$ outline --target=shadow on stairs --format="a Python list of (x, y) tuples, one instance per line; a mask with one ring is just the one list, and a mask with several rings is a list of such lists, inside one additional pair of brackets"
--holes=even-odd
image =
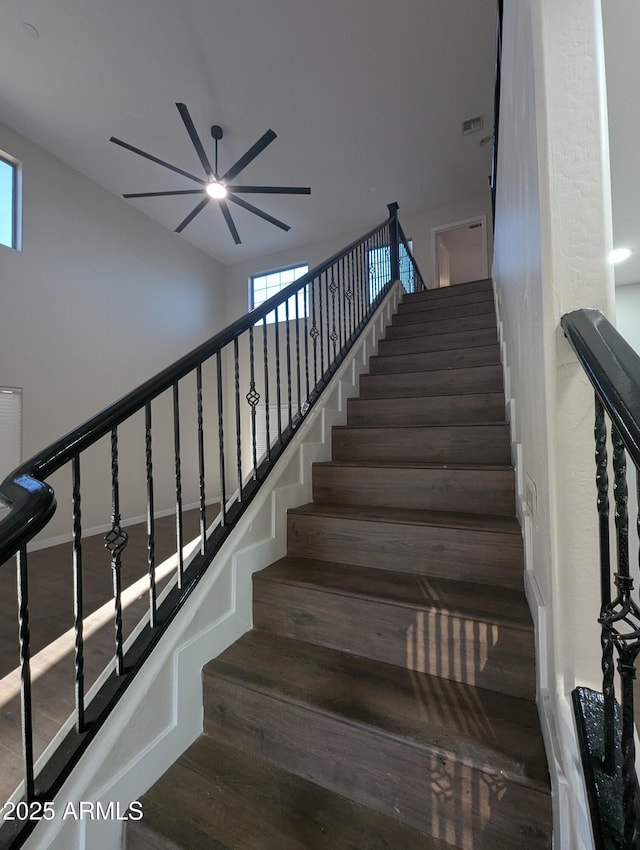
[(548, 773), (535, 702), (534, 631), (523, 590), (522, 538), (515, 516), (515, 499), (491, 281), (480, 281), (405, 297), (360, 386), (360, 397), (349, 401), (347, 425), (333, 429), (333, 460), (313, 466), (313, 502), (288, 512), (288, 555), (254, 576), (254, 628), (204, 668), (205, 732), (143, 798), (144, 820), (127, 825), (128, 850), (225, 848), (237, 850), (314, 848), (364, 850), (510, 850), (518, 846), (532, 850), (551, 848), (551, 801)]

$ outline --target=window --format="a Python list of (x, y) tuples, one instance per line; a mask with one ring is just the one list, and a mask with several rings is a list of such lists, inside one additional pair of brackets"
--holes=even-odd
[(0, 152), (0, 244), (11, 248), (20, 249), (20, 213), (21, 167), (19, 162), (8, 155)]
[[(308, 272), (308, 265), (303, 264), (297, 266), (257, 275), (250, 278), (250, 298), (249, 309), (253, 310)], [(305, 298), (304, 289), (297, 294), (298, 303), (296, 312), (296, 295), (288, 299), (288, 307), (289, 319), (302, 318), (306, 315), (305, 308)], [(277, 311), (277, 322), (286, 321), (286, 304), (282, 302)], [(273, 323), (275, 319), (275, 311), (267, 315), (267, 323)]]
[(12, 470), (20, 464), (21, 458), (22, 412), (22, 390), (16, 388), (0, 387), (0, 482), (4, 479)]

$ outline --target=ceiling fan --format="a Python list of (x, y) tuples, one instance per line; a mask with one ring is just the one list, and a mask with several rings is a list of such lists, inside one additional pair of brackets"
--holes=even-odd
[(179, 234), (212, 201), (217, 201), (228, 228), (236, 244), (240, 244), (241, 240), (227, 204), (227, 200), (232, 202), (285, 231), (290, 230), (290, 226), (244, 200), (239, 194), (310, 194), (310, 187), (236, 185), (231, 182), (278, 136), (272, 129), (267, 130), (260, 139), (220, 177), (218, 169), (218, 142), (223, 138), (223, 129), (218, 125), (212, 125), (211, 134), (215, 142), (215, 165), (212, 167), (185, 103), (175, 103), (206, 175), (205, 179), (192, 174), (112, 136), (110, 141), (168, 169), (182, 175), (199, 184), (201, 188), (165, 191), (123, 194), (123, 198), (136, 198), (187, 195), (205, 195), (194, 208), (174, 230)]

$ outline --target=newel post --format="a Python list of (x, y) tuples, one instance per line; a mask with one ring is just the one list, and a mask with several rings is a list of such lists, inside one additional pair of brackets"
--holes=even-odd
[(390, 251), (391, 281), (398, 281), (400, 277), (399, 243), (398, 236), (398, 219), (397, 215), (399, 207), (398, 202), (393, 202), (387, 205), (390, 218)]

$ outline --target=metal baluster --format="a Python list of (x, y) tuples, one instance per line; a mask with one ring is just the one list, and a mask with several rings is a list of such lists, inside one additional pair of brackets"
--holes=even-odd
[(609, 519), (607, 431), (603, 406), (596, 394), (595, 399), (595, 422), (594, 426), (597, 498), (597, 506), (599, 521), (600, 564), (601, 582), (601, 605), (600, 620), (602, 624), (601, 635), (604, 711), (604, 756), (603, 767), (607, 773), (613, 774), (615, 769), (615, 698), (613, 648), (610, 630), (605, 627), (603, 620), (611, 604), (611, 584)]
[(288, 410), (288, 415), (289, 427), (292, 423), (292, 385), (291, 362), (290, 326), (289, 303), (289, 298), (285, 302), (285, 324), (286, 354), (287, 388)]
[(281, 404), (281, 389), (280, 366), (280, 354), (279, 325), (277, 312), (277, 308), (274, 312), (274, 335), (275, 347), (276, 369), (276, 395), (277, 417), (278, 443), (282, 444), (282, 427)]
[(120, 526), (121, 519), (120, 512), (118, 460), (118, 438), (117, 427), (111, 431), (111, 462), (112, 496), (111, 529), (105, 536), (105, 546), (111, 554), (111, 563), (115, 612), (115, 671), (117, 676), (122, 675), (124, 671), (123, 656), (122, 612), (121, 591), (121, 555), (128, 542), (128, 535)]
[(225, 463), (224, 424), (223, 399), (222, 360), (222, 353), (218, 349), (216, 356), (217, 394), (218, 418), (219, 465), (221, 502), (221, 526), (225, 527), (227, 518), (226, 509), (226, 496)]
[(348, 259), (345, 260), (346, 272), (346, 280), (347, 288), (345, 294), (348, 304), (348, 340), (351, 340), (353, 333), (353, 325), (352, 304), (353, 298), (352, 281), (350, 275), (350, 268)]
[(340, 351), (343, 351), (345, 344), (344, 319), (344, 306), (343, 302), (344, 284), (344, 261), (342, 257), (337, 263), (338, 293), (337, 303), (338, 313), (338, 322), (339, 344)]
[(263, 342), (264, 364), (265, 396), (265, 423), (267, 460), (271, 460), (270, 420), (269, 381), (268, 350), (267, 318), (266, 315), (263, 319)]
[(83, 626), (83, 589), (81, 503), (80, 478), (80, 463), (79, 456), (75, 455), (71, 461), (72, 479), (73, 547), (72, 552), (74, 611), (74, 648), (75, 682), (76, 732), (83, 733), (85, 724), (84, 717), (84, 649)]
[(181, 475), (180, 423), (179, 420), (179, 392), (177, 381), (173, 386), (173, 405), (174, 439), (175, 480), (176, 502), (175, 508), (176, 522), (176, 536), (178, 567), (178, 587), (182, 589), (183, 583), (184, 563), (183, 546), (182, 490)]
[(234, 363), (235, 385), (235, 401), (236, 423), (236, 447), (237, 469), (238, 491), (238, 501), (242, 502), (243, 496), (242, 469), (241, 425), (240, 390), (239, 357), (239, 352), (238, 337), (234, 337)]
[(300, 291), (298, 291), (295, 296), (295, 336), (296, 358), (296, 376), (298, 417), (300, 417), (302, 411), (301, 386), (301, 357), (300, 353), (299, 302)]
[(28, 803), (35, 797), (34, 790), (33, 724), (32, 717), (32, 704), (30, 658), (29, 601), (28, 586), (27, 552), (26, 546), (21, 548), (17, 554), (17, 587), (19, 642), (19, 651), (21, 675), (21, 703), (22, 743), (25, 774), (25, 795)]
[(206, 545), (206, 500), (205, 477), (204, 442), (203, 413), (203, 395), (202, 366), (200, 363), (196, 369), (197, 393), (197, 415), (198, 437), (198, 458), (199, 480), (199, 491), (200, 513), (199, 517), (200, 533), (200, 552), (204, 556)]
[(356, 255), (357, 263), (357, 271), (360, 307), (360, 319), (361, 325), (363, 325), (368, 311), (367, 301), (363, 278), (364, 247), (362, 244), (358, 246)]
[(249, 330), (250, 354), (250, 387), (248, 392), (246, 398), (251, 410), (252, 440), (253, 476), (254, 480), (257, 479), (257, 453), (256, 430), (256, 407), (260, 399), (260, 394), (256, 391), (255, 379), (254, 356), (254, 330), (252, 326)]
[(320, 335), (319, 339), (320, 343), (320, 377), (322, 378), (325, 370), (324, 363), (324, 330), (325, 320), (323, 308), (323, 290), (322, 286), (323, 274), (320, 274), (318, 281), (319, 307), (319, 325)]
[(155, 522), (152, 445), (152, 419), (151, 404), (149, 401), (145, 406), (145, 445), (146, 467), (147, 509), (147, 564), (149, 579), (149, 624), (151, 628), (155, 628), (157, 624), (157, 600), (155, 566)]

